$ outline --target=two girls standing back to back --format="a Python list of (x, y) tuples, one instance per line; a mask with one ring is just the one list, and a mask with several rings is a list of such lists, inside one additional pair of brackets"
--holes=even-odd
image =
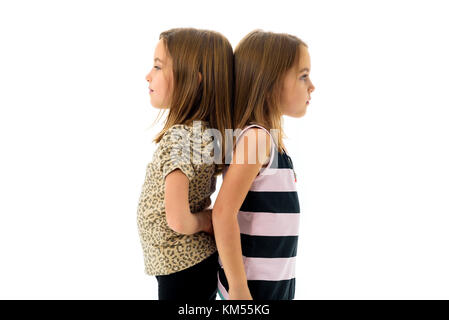
[[(170, 110), (164, 127), (155, 140), (158, 146), (148, 166), (139, 201), (137, 222), (144, 255), (146, 274), (157, 276), (159, 299), (196, 300), (214, 300), (218, 286), (223, 299), (294, 299), (294, 276), (299, 210), (293, 165), (282, 143), (282, 115), (300, 117), (304, 114), (314, 88), (309, 78), (310, 60), (306, 45), (294, 36), (258, 31), (251, 32), (237, 46), (233, 60), (232, 48), (226, 38), (216, 32), (190, 29), (173, 29), (162, 33), (155, 51), (154, 67), (147, 77), (150, 87), (151, 102), (154, 107)], [(207, 128), (217, 129), (223, 137), (220, 148), (228, 151), (225, 129), (243, 129), (233, 145), (231, 165), (193, 161), (194, 155), (210, 153), (211, 139), (203, 139), (204, 133)], [(211, 194), (215, 191), (216, 177), (223, 170), (223, 183), (213, 209), (209, 208)], [(260, 154), (255, 163), (250, 159), (252, 154)], [(227, 155), (223, 151), (220, 157), (223, 163)], [(281, 133), (273, 137), (269, 130)], [(195, 130), (195, 123), (200, 123), (199, 130)], [(233, 101), (233, 87), (236, 95)]]

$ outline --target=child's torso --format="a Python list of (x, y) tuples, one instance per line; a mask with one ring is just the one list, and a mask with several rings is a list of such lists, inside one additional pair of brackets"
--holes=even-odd
[[(147, 166), (144, 182), (139, 200), (137, 218), (138, 228), (141, 242), (144, 252), (145, 272), (150, 275), (160, 275), (169, 274), (183, 270), (200, 262), (216, 251), (215, 241), (209, 234), (202, 232), (191, 235), (180, 234), (172, 230), (167, 224), (165, 210), (165, 180), (162, 170), (163, 164), (171, 155), (164, 150), (163, 142), (160, 142), (153, 155), (152, 160)], [(194, 213), (205, 209), (209, 198), (216, 189), (215, 164), (192, 163), (193, 180), (189, 182), (189, 201), (190, 211)], [(192, 146), (204, 148), (206, 143), (195, 145), (193, 142)], [(183, 127), (192, 130), (187, 125)]]
[[(295, 285), (295, 259), (297, 251), (300, 209), (296, 185), (296, 176), (291, 159), (286, 152), (279, 153), (276, 146), (272, 151), (269, 165), (262, 169), (253, 182), (238, 213), (238, 219), (241, 237), (242, 252), (249, 286), (254, 299), (264, 299), (273, 300), (293, 298)], [(219, 285), (227, 292), (227, 282), (222, 268), (219, 273)], [(222, 174), (224, 180), (228, 168), (227, 166)]]

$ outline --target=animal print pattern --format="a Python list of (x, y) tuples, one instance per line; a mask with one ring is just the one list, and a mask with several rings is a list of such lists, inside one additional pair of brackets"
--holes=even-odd
[[(216, 176), (217, 166), (213, 162), (209, 164), (194, 162), (192, 155), (207, 151), (206, 147), (212, 140), (203, 142), (200, 135), (193, 131), (193, 127), (183, 124), (173, 126), (168, 129), (160, 141), (153, 156), (152, 161), (147, 165), (145, 178), (138, 204), (137, 221), (139, 235), (144, 255), (145, 273), (149, 275), (166, 275), (186, 269), (206, 259), (217, 250), (213, 237), (205, 232), (201, 232), (191, 235), (179, 234), (167, 225), (164, 200), (165, 192), (165, 176), (176, 169), (180, 169), (189, 178), (189, 199), (190, 211), (194, 213), (204, 210), (208, 205), (208, 199), (216, 189)], [(189, 143), (190, 158), (183, 157), (181, 150), (185, 145), (186, 140), (181, 140), (177, 133), (179, 129), (184, 129), (193, 143)], [(201, 125), (201, 130), (206, 129), (208, 123), (203, 121)], [(177, 153), (177, 157), (172, 156)]]

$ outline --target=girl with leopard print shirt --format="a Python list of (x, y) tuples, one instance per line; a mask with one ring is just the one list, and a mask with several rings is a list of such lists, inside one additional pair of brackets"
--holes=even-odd
[(224, 136), (225, 128), (231, 128), (231, 106), (233, 83), (233, 52), (229, 41), (218, 32), (188, 28), (179, 28), (161, 32), (154, 54), (154, 66), (145, 78), (149, 84), (151, 103), (156, 109), (169, 109), (164, 128), (153, 140), (158, 144), (152, 160), (147, 166), (145, 179), (139, 200), (137, 220), (139, 234), (143, 251), (146, 274), (157, 276), (159, 299), (215, 300), (217, 290), (218, 254), (213, 235), (210, 204), (210, 196), (215, 190), (216, 176), (222, 172), (222, 161), (198, 161), (198, 155), (211, 154), (210, 147), (213, 141), (204, 138), (208, 129), (214, 129)]

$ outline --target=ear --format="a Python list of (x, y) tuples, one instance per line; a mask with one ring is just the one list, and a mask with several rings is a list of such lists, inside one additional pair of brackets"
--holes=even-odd
[(198, 83), (201, 83), (202, 79), (202, 75), (200, 71), (199, 74), (198, 72), (199, 78)]

